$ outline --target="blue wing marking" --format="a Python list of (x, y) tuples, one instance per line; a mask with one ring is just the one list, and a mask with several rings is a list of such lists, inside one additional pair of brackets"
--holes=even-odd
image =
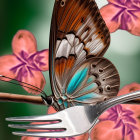
[(67, 91), (68, 94), (72, 94), (81, 84), (86, 77), (88, 72), (88, 68), (85, 68), (81, 70), (78, 70), (71, 80), (68, 86)]
[(64, 101), (64, 104), (65, 108), (68, 108), (68, 102), (66, 101)]
[(90, 100), (94, 98), (99, 98), (97, 97), (101, 96), (95, 93), (90, 93), (88, 94), (87, 94), (77, 98), (75, 98), (75, 100), (82, 101), (86, 101)]
[(90, 76), (87, 81), (87, 85), (88, 84), (92, 82), (96, 79), (95, 76)]
[(93, 83), (84, 88), (80, 91), (81, 94), (85, 92), (87, 92), (94, 89), (98, 87), (99, 86), (95, 83)]

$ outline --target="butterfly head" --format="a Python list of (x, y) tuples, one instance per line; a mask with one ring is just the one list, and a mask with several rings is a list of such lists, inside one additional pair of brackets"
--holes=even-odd
[(46, 93), (44, 97), (44, 95), (41, 95), (43, 102), (48, 106), (49, 106), (53, 105), (54, 101), (53, 96), (46, 96)]

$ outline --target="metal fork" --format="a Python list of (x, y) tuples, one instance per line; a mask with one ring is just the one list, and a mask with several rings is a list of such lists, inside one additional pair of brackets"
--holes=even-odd
[[(14, 135), (23, 136), (43, 137), (55, 138), (60, 137), (67, 137), (76, 136), (84, 133), (88, 131), (93, 127), (95, 126), (95, 125), (98, 121), (98, 117), (106, 110), (118, 104), (124, 103), (126, 102), (140, 97), (140, 91), (138, 91), (136, 92), (130, 93), (125, 95), (112, 98), (103, 102), (99, 103), (95, 105), (77, 106), (72, 107), (56, 113), (48, 115), (37, 116), (17, 117), (6, 118), (7, 121), (20, 122), (52, 122), (57, 121), (57, 123), (49, 124), (26, 124), (28, 125), (20, 124), (9, 124), (8, 126), (12, 128), (27, 129), (32, 129), (29, 131), (21, 132), (13, 132)], [(31, 131), (36, 129), (41, 131)], [(49, 130), (46, 132), (44, 132), (44, 130)]]

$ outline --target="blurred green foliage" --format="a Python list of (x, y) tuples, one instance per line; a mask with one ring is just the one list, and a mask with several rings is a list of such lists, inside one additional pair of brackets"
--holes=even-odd
[[(51, 18), (54, 0), (26, 0), (22, 1), (16, 0), (0, 0), (0, 55), (12, 54), (11, 44), (12, 38), (16, 32), (20, 29), (25, 29), (31, 31), (35, 36), (37, 40), (38, 44), (38, 49), (40, 50), (48, 48), (49, 44), (49, 37)], [(121, 82), (121, 87), (127, 84), (134, 82), (140, 82), (140, 78), (139, 74), (140, 68), (140, 38), (132, 35), (125, 31), (117, 31), (111, 35), (111, 44), (105, 56), (113, 62), (117, 68), (120, 74)], [(0, 102), (0, 140), (8, 140), (10, 137), (10, 140), (20, 140), (20, 137), (14, 136), (11, 134), (12, 130), (6, 126), (9, 124), (5, 121), (6, 116), (7, 117), (13, 116), (32, 115), (46, 114), (47, 107), (36, 105), (32, 105), (20, 103), (6, 103)], [(20, 87), (6, 83), (0, 81), (0, 92), (5, 92), (21, 94), (26, 94), (24, 90)], [(47, 83), (45, 89), (48, 94), (51, 94), (48, 72), (45, 73)], [(99, 7), (101, 7), (105, 0), (99, 3)]]
[[(31, 31), (35, 36), (37, 40), (38, 44), (38, 49), (40, 50), (48, 48), (49, 44), (49, 39), (50, 25), (52, 12), (54, 1), (55, 0), (26, 0), (22, 1), (16, 0), (0, 0), (0, 55), (12, 54), (11, 43), (13, 37), (16, 32), (21, 29), (25, 29)], [(48, 107), (36, 105), (32, 105), (20, 103), (8, 103), (0, 102), (0, 140), (8, 140), (10, 137), (10, 140), (20, 140), (20, 137), (15, 136), (11, 135), (12, 129), (8, 128), (8, 121), (7, 123), (4, 118), (12, 116), (31, 115), (46, 114), (47, 108)], [(0, 92), (4, 92), (22, 94), (26, 94), (26, 92), (20, 87), (3, 82), (0, 82)], [(45, 73), (44, 73), (47, 80), (47, 85), (46, 83), (45, 91), (50, 94), (51, 94), (50, 84), (49, 81), (48, 72), (47, 72)]]

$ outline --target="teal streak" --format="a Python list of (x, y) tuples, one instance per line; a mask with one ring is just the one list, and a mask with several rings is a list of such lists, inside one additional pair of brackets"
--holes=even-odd
[(92, 82), (93, 79), (90, 77), (89, 79), (88, 77), (87, 84), (91, 82)]
[(97, 84), (95, 83), (93, 83), (89, 85), (81, 90), (80, 93), (83, 93), (91, 90), (97, 87)]
[(64, 103), (65, 108), (68, 108), (68, 102), (66, 101), (63, 102), (62, 99), (59, 99), (58, 102), (59, 105), (62, 105)]
[(68, 102), (66, 101), (64, 101), (64, 104), (65, 108), (68, 108)]
[(94, 81), (95, 79), (95, 77), (94, 76), (90, 76), (87, 81), (87, 85), (88, 84)]
[(76, 72), (76, 73), (71, 80), (69, 84), (67, 89), (67, 93), (70, 94), (74, 92), (77, 88), (78, 87), (79, 87), (85, 78), (87, 74), (88, 70), (88, 68), (83, 68), (85, 69)]
[(91, 93), (87, 94), (77, 98), (75, 98), (75, 100), (82, 101), (87, 101), (93, 98), (95, 98), (99, 97), (99, 95), (95, 93)]
[(63, 103), (61, 98), (60, 100), (59, 98), (58, 103), (60, 105)]

